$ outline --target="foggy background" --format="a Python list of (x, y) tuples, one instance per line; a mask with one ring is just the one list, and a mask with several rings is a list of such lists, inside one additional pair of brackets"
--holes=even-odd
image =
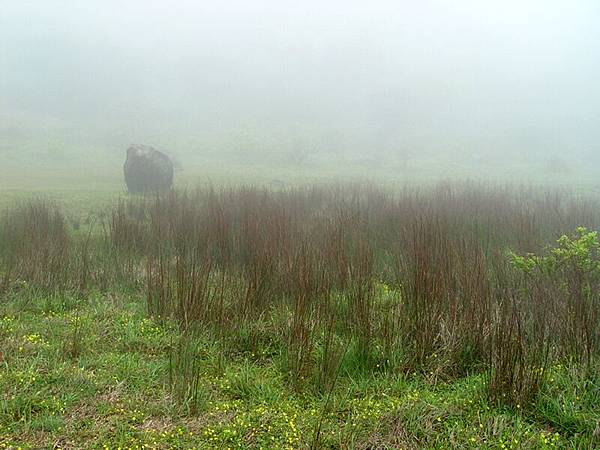
[(119, 178), (125, 150), (132, 143), (145, 143), (167, 151), (191, 174), (197, 167), (277, 167), (314, 173), (322, 169), (370, 174), (378, 172), (492, 177), (497, 175), (600, 176), (600, 2), (594, 1), (330, 1), (247, 0), (231, 1), (0, 0), (0, 152), (5, 178), (38, 171), (51, 179), (53, 168), (73, 167), (83, 177), (100, 171)]

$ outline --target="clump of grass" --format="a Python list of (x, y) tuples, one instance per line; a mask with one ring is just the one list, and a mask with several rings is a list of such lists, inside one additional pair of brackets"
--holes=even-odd
[(125, 203), (122, 199), (115, 208), (111, 211), (108, 229), (111, 241), (116, 248), (127, 253), (138, 253), (144, 251), (148, 245), (148, 240), (147, 225), (145, 221), (146, 210), (144, 200), (138, 198)]
[(85, 319), (81, 315), (79, 311), (75, 311), (75, 314), (70, 319), (71, 329), (63, 344), (64, 345), (63, 352), (72, 360), (76, 360), (81, 356), (84, 350), (84, 332), (85, 334), (84, 323)]
[(68, 266), (71, 242), (65, 217), (57, 206), (41, 199), (24, 204), (15, 206), (4, 215), (0, 227), (0, 244), (2, 248), (2, 262), (5, 268), (5, 276), (27, 281), (48, 289), (64, 286), (69, 274)]
[(207, 400), (207, 392), (201, 381), (202, 372), (203, 350), (202, 342), (194, 332), (189, 331), (180, 335), (168, 350), (168, 376), (170, 392), (176, 402), (184, 411), (187, 415), (197, 415), (204, 407)]
[[(509, 289), (505, 291), (499, 302), (493, 324), (493, 332), (490, 345), (490, 377), (487, 388), (492, 402), (510, 405), (518, 409), (528, 407), (533, 403), (543, 386), (550, 356), (551, 343), (548, 334), (548, 319), (544, 307), (531, 309), (523, 306), (519, 293)], [(543, 290), (539, 289), (534, 295), (537, 301), (544, 300)]]

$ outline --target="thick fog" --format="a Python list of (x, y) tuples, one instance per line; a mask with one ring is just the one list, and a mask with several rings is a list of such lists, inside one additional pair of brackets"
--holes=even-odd
[(68, 160), (84, 156), (118, 159), (130, 143), (144, 143), (167, 149), (183, 162), (208, 158), (228, 161), (307, 165), (389, 163), (401, 167), (462, 162), (476, 168), (478, 164), (514, 164), (587, 169), (600, 166), (600, 3), (596, 1), (486, 1), (472, 0), (422, 1), (338, 1), (240, 0), (236, 1), (96, 0), (0, 0), (0, 152), (15, 160), (27, 157), (29, 161)]

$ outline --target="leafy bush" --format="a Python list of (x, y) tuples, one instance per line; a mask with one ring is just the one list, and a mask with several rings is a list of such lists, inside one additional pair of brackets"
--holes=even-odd
[(552, 288), (558, 301), (547, 305), (554, 313), (555, 320), (553, 328), (556, 341), (565, 355), (586, 363), (589, 368), (593, 357), (598, 354), (600, 338), (600, 244), (597, 231), (590, 231), (583, 227), (578, 227), (574, 236), (563, 235), (558, 239), (557, 244), (544, 255), (538, 256), (532, 254), (521, 256), (511, 253), (512, 264), (520, 271), (526, 274), (531, 282), (542, 282)]

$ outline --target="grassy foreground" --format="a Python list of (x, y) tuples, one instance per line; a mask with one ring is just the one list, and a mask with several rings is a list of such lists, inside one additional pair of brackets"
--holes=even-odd
[(172, 192), (164, 197), (125, 200), (85, 221), (50, 202), (19, 203), (0, 217), (0, 449), (34, 448), (363, 449), (479, 448), (484, 449), (600, 449), (600, 254), (598, 201), (559, 193), (468, 185), (442, 185), (432, 190), (383, 191), (371, 186), (311, 187), (278, 191), (250, 188)]
[(534, 409), (524, 413), (520, 408), (489, 407), (483, 387), (484, 377), (476, 374), (451, 382), (438, 381), (434, 375), (405, 375), (377, 374), (340, 380), (331, 397), (309, 393), (295, 394), (287, 388), (276, 366), (240, 352), (223, 359), (219, 347), (209, 340), (200, 338), (196, 342), (203, 357), (199, 382), (202, 397), (194, 414), (173, 399), (169, 383), (169, 348), (181, 337), (175, 324), (159, 323), (146, 317), (142, 300), (117, 293), (109, 296), (91, 295), (84, 299), (44, 295), (23, 284), (0, 306), (1, 371), (0, 448), (307, 448), (315, 441), (315, 432), (322, 423), (320, 445), (325, 448), (594, 448), (593, 428), (600, 412), (597, 393), (599, 378), (595, 387), (574, 382), (578, 377), (561, 364), (552, 367), (547, 386)]

